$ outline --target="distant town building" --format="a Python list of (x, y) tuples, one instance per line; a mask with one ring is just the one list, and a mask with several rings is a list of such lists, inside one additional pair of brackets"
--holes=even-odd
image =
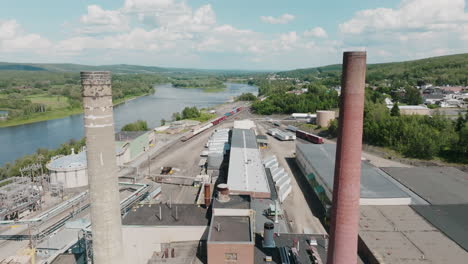
[[(405, 115), (430, 115), (431, 111), (427, 106), (423, 105), (398, 105), (399, 111), (400, 109), (400, 114)], [(389, 104), (387, 107), (390, 111), (393, 106), (389, 106)]]

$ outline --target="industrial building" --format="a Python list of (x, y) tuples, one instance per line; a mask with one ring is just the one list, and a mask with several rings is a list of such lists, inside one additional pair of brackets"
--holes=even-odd
[[(206, 208), (200, 207), (194, 204), (149, 204), (137, 207), (129, 212), (122, 220), (123, 225), (122, 230), (126, 263), (146, 263), (155, 253), (162, 252), (171, 247), (171, 243), (178, 242), (185, 242), (206, 240), (209, 221), (210, 216)], [(176, 248), (175, 250), (176, 255), (180, 254)]]
[(268, 129), (267, 133), (279, 140), (284, 141), (291, 141), (296, 139), (296, 137), (295, 133), (292, 133), (288, 131), (282, 131), (281, 129), (275, 128), (272, 128)]
[[(431, 113), (431, 111), (427, 106), (423, 105), (398, 105), (399, 111), (400, 109), (400, 114), (405, 115), (430, 115)], [(393, 109), (393, 105), (387, 105), (387, 107), (390, 111), (392, 107)]]
[(422, 167), (400, 168), (386, 167), (381, 169), (383, 170), (431, 204), (425, 205), (412, 205), (411, 207), (423, 218), (437, 228), (447, 236), (468, 252), (468, 174), (452, 167)]
[(122, 149), (128, 149), (128, 152), (118, 153), (118, 157), (122, 157), (120, 161), (118, 160), (118, 165), (121, 165), (133, 160), (143, 153), (149, 150), (149, 148), (155, 145), (155, 133), (152, 131), (121, 131), (115, 134), (115, 139), (116, 145)]
[[(230, 129), (216, 129), (210, 137), (206, 145), (207, 149), (207, 170), (212, 171), (219, 171), (224, 160), (225, 156), (230, 149), (229, 138)], [(210, 173), (218, 175), (219, 173)]]
[[(296, 161), (301, 170), (311, 183), (315, 192), (318, 196), (324, 205), (331, 205), (333, 186), (335, 163), (336, 144), (306, 144), (296, 143)], [(403, 190), (384, 172), (365, 161), (362, 161), (361, 188), (360, 205), (408, 205), (412, 203), (412, 196)]]
[(231, 148), (227, 183), (232, 193), (243, 194), (249, 194), (254, 197), (259, 198), (270, 198), (270, 190), (264, 167), (263, 166), (260, 152), (257, 144), (257, 140), (254, 132), (249, 129), (232, 129)]

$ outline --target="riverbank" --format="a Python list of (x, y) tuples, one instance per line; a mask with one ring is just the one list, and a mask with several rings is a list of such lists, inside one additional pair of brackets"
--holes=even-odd
[[(35, 113), (30, 115), (25, 118), (17, 118), (10, 120), (0, 121), (0, 128), (5, 127), (9, 127), (23, 125), (28, 124), (50, 120), (64, 118), (69, 116), (83, 113), (83, 109), (81, 107), (77, 108), (64, 108), (56, 109), (42, 113)], [(129, 96), (115, 100), (113, 105), (116, 106), (138, 98), (149, 95), (148, 93), (136, 96)]]

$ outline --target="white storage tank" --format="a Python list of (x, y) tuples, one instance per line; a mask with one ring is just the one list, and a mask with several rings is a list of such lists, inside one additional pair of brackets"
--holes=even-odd
[(329, 127), (330, 120), (331, 121), (335, 119), (335, 112), (333, 111), (317, 111), (317, 125), (321, 127), (325, 128)]
[(63, 186), (64, 189), (84, 187), (88, 185), (87, 165), (86, 158), (86, 151), (83, 151), (77, 154), (73, 153), (71, 155), (59, 157), (51, 160), (46, 166), (49, 171), (50, 177), (50, 183), (54, 185), (58, 185)]

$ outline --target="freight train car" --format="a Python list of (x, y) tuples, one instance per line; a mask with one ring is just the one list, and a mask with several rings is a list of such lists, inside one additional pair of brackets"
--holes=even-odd
[(202, 126), (197, 128), (192, 129), (192, 131), (183, 138), (182, 141), (186, 141), (208, 129), (213, 126), (215, 126), (225, 121), (227, 118), (236, 114), (243, 110), (243, 107), (238, 107), (226, 113), (222, 116), (217, 118)]
[(217, 118), (211, 122), (213, 125), (217, 125), (221, 123), (222, 122), (227, 119), (227, 116), (222, 115), (224, 116), (220, 117)]
[(323, 144), (324, 142), (323, 138), (319, 136), (303, 131), (299, 130), (297, 130), (296, 133), (296, 137), (299, 138), (300, 138), (315, 144)]

